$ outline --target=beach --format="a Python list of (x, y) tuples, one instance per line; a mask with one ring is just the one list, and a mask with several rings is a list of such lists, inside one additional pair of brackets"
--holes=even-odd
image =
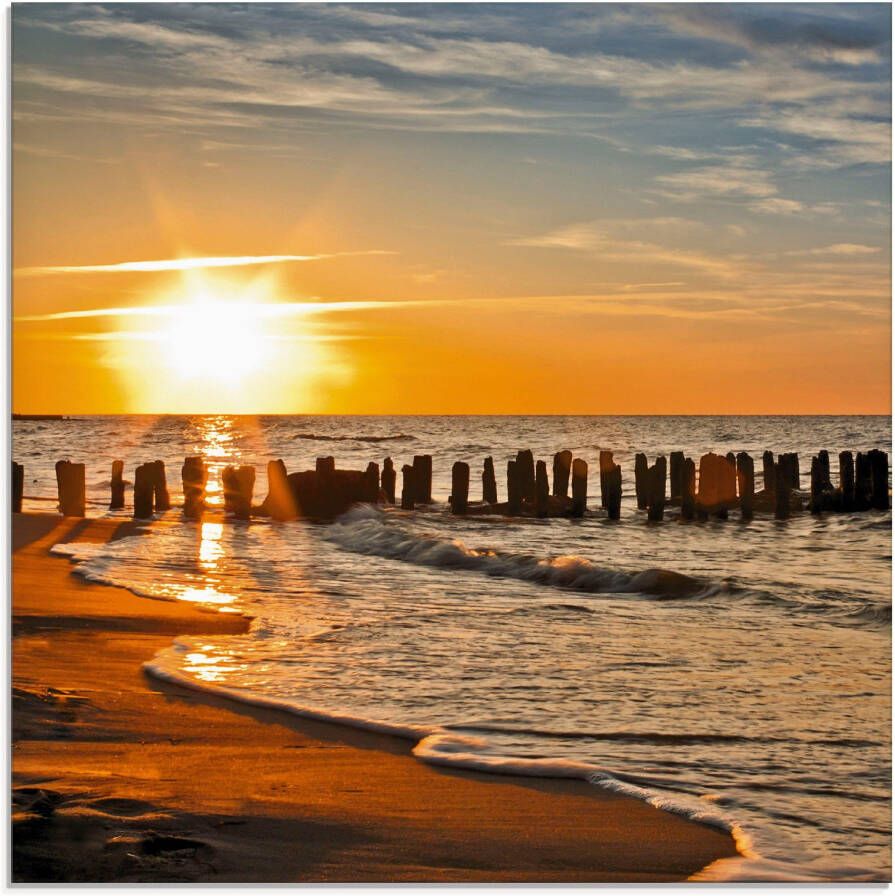
[(210, 613), (182, 603), (145, 599), (118, 588), (86, 583), (70, 574), (71, 563), (48, 552), (58, 541), (98, 542), (134, 534), (134, 525), (116, 520), (78, 520), (30, 512), (13, 516), (13, 881), (134, 881), (281, 882), (306, 881), (670, 881), (686, 879), (719, 858), (736, 855), (730, 835), (581, 782), (497, 776), (431, 767), (414, 758), (406, 741), (256, 709), (149, 679), (140, 665), (180, 634), (215, 635), (244, 631), (245, 617)]

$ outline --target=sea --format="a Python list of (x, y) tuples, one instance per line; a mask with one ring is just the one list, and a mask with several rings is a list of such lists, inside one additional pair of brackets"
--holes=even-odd
[[(664, 522), (648, 522), (633, 497), (633, 455), (749, 451), (758, 463), (764, 450), (799, 452), (802, 490), (808, 488), (811, 455), (829, 449), (835, 483), (839, 450), (891, 449), (890, 417), (286, 416), (206, 416), (99, 416), (13, 422), (13, 458), (25, 465), (25, 510), (56, 510), (54, 462), (62, 457), (87, 463), (88, 516), (129, 517), (129, 511), (108, 511), (111, 462), (123, 459), (127, 479), (140, 461), (165, 460), (174, 505), (141, 534), (102, 545), (70, 543), (54, 549), (72, 558), (72, 573), (156, 599), (192, 601), (215, 611), (247, 614), (253, 618), (248, 634), (183, 636), (145, 663), (147, 674), (240, 701), (407, 738), (418, 761), (504, 774), (578, 778), (732, 832), (741, 855), (717, 862), (697, 877), (718, 880), (885, 880), (891, 878), (891, 513), (796, 515), (782, 522), (766, 517), (685, 522), (669, 507)], [(314, 468), (316, 456), (333, 455), (339, 468), (361, 469), (388, 456), (400, 467), (422, 453), (433, 455), (433, 506), (408, 513), (394, 507), (357, 506), (333, 523), (233, 521), (216, 512), (201, 522), (185, 522), (180, 511), (180, 467), (185, 455), (203, 454), (210, 468), (209, 502), (221, 505), (220, 472), (227, 463), (252, 464), (257, 468), (256, 503), (266, 495), (266, 461), (282, 457), (290, 471)], [(588, 508), (583, 520), (452, 516), (447, 503), (452, 462), (466, 460), (472, 468), (471, 500), (478, 500), (483, 457), (493, 456), (503, 501), (506, 463), (523, 447), (552, 466), (553, 453), (567, 448), (590, 465)], [(611, 449), (624, 477), (621, 520), (609, 521), (599, 503), (598, 454)]]

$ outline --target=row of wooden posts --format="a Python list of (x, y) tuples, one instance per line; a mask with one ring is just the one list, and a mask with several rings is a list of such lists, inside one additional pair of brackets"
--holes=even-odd
[[(763, 489), (756, 490), (754, 462), (749, 453), (704, 454), (697, 463), (679, 451), (649, 463), (645, 454), (637, 453), (634, 466), (636, 503), (651, 521), (663, 520), (666, 506), (679, 506), (682, 519), (726, 518), (730, 509), (739, 509), (742, 518), (751, 518), (756, 511), (772, 512), (779, 520), (802, 508), (798, 454), (764, 452), (762, 459)], [(315, 469), (289, 474), (282, 459), (268, 463), (269, 494), (260, 506), (252, 506), (256, 472), (253, 466), (225, 467), (222, 473), (224, 509), (240, 520), (261, 514), (279, 519), (336, 517), (355, 503), (396, 503), (396, 468), (391, 458), (385, 458), (382, 471), (374, 461), (363, 471), (337, 470), (333, 457), (320, 457)], [(493, 457), (485, 458), (482, 473), (482, 501), (470, 502), (470, 464), (458, 460), (452, 467), (450, 506), (454, 514), (496, 514), (544, 517), (582, 517), (586, 509), (588, 464), (565, 450), (553, 455), (551, 490), (546, 460), (535, 460), (531, 450), (521, 450), (506, 466), (507, 501), (499, 503)], [(829, 453), (823, 450), (812, 458), (809, 508), (812, 513), (889, 509), (888, 454), (877, 449), (864, 453), (839, 453), (839, 482), (835, 487), (831, 481)], [(133, 484), (133, 517), (143, 519), (172, 508), (164, 463), (158, 460), (136, 466)], [(60, 511), (67, 516), (84, 516), (86, 500), (85, 465), (62, 460), (55, 464)], [(405, 510), (432, 503), (432, 455), (417, 455), (411, 464), (403, 465), (400, 506)], [(208, 471), (202, 456), (187, 456), (181, 470), (185, 517), (197, 520), (205, 510)], [(600, 501), (609, 519), (620, 519), (623, 474), (611, 451), (600, 451)], [(124, 463), (117, 459), (112, 466), (110, 510), (125, 508)], [(12, 462), (12, 511), (21, 512), (24, 484), (24, 467)]]

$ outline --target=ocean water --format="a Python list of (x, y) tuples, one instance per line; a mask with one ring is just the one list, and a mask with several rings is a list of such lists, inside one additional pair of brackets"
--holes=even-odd
[[(255, 617), (250, 632), (241, 636), (183, 637), (146, 663), (148, 673), (251, 702), (395, 733), (411, 740), (421, 761), (543, 776), (576, 776), (733, 831), (743, 857), (716, 863), (701, 874), (710, 879), (888, 879), (891, 875), (891, 512), (791, 517), (681, 523), (671, 509), (662, 524), (649, 524), (633, 500), (633, 454), (748, 450), (759, 461), (763, 449), (799, 452), (805, 489), (811, 454), (827, 448), (835, 470), (839, 450), (889, 449), (892, 427), (888, 417), (83, 417), (60, 421), (15, 421), (12, 455), (25, 465), (26, 510), (54, 508), (56, 459), (87, 461), (89, 515), (106, 515), (111, 460), (121, 458), (131, 476), (136, 462), (164, 459), (175, 504), (145, 535), (99, 546), (67, 544), (77, 574), (153, 597), (186, 600)], [(266, 493), (266, 461), (281, 456), (290, 470), (312, 468), (317, 455), (333, 454), (339, 467), (359, 468), (390, 455), (398, 468), (420, 452), (434, 455), (434, 507), (414, 513), (360, 506), (332, 524), (223, 521), (218, 513), (200, 523), (184, 522), (177, 508), (181, 459), (188, 454), (205, 454), (211, 467), (210, 499), (220, 499), (220, 467), (236, 461), (257, 466), (256, 502)], [(582, 521), (452, 517), (446, 509), (451, 463), (465, 459), (473, 468), (471, 498), (478, 498), (482, 458), (493, 454), (502, 498), (505, 462), (524, 446), (546, 460), (565, 447), (590, 464), (589, 511)], [(597, 460), (599, 449), (612, 449), (623, 470), (622, 520), (609, 522), (599, 508)]]

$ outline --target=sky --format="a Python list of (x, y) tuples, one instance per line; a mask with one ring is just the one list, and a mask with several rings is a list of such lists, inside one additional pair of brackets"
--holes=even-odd
[(889, 413), (891, 401), (891, 10), (888, 4), (247, 4), (18, 4), (13, 6), (13, 410), (22, 413)]

